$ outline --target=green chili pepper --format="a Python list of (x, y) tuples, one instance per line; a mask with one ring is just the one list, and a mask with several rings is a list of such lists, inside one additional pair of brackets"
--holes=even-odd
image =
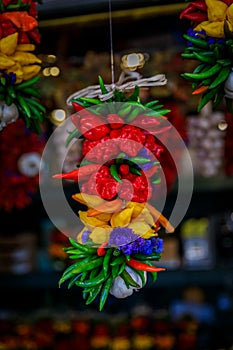
[(113, 278), (112, 277), (108, 277), (108, 278), (103, 285), (102, 288), (100, 296), (99, 311), (103, 311), (102, 310), (107, 300), (109, 293), (113, 280)]
[(146, 254), (137, 253), (139, 254), (133, 254), (133, 256), (132, 257), (137, 260), (143, 260), (141, 261), (148, 260), (160, 260), (161, 258), (161, 253), (153, 253), (149, 255), (144, 255)]
[(74, 286), (76, 281), (83, 275), (81, 273), (77, 275), (73, 277), (72, 277), (69, 283), (67, 288), (69, 289)]
[(161, 178), (158, 178), (154, 180), (151, 182), (154, 184), (160, 184), (161, 182)]
[(108, 248), (106, 253), (103, 259), (103, 271), (105, 275), (106, 277), (107, 275), (109, 270), (110, 260), (112, 256), (112, 252), (113, 252), (112, 248)]
[(140, 102), (138, 101), (139, 97), (139, 93), (140, 91), (139, 86), (136, 85), (134, 89), (134, 91), (126, 100), (126, 102), (133, 101)]
[(145, 272), (141, 270), (137, 270), (137, 269), (131, 267), (135, 272), (136, 273), (138, 274), (141, 279), (142, 283), (142, 287), (144, 287), (146, 283), (145, 274)]
[(128, 272), (124, 269), (124, 270), (120, 275), (120, 276), (124, 281), (128, 289), (131, 286), (138, 288), (140, 288), (140, 287), (133, 279)]
[(225, 82), (225, 81), (229, 75), (231, 71), (231, 68), (229, 67), (224, 67), (219, 73), (209, 86), (209, 89), (216, 88), (214, 87), (218, 86), (224, 82)]
[(90, 247), (86, 246), (88, 245), (81, 244), (71, 238), (69, 238), (70, 243), (76, 248), (77, 248), (87, 253), (88, 255), (88, 253), (91, 254), (96, 254), (96, 248)]
[(186, 73), (182, 74), (183, 77), (187, 79), (192, 81), (201, 80), (201, 81), (208, 78), (212, 77), (218, 73), (221, 70), (222, 66), (218, 63), (214, 65), (211, 68), (204, 72), (198, 73)]
[[(215, 99), (212, 106), (213, 108), (214, 111), (215, 109), (223, 99), (225, 94), (225, 91), (220, 91), (216, 94)], [(230, 113), (230, 110), (229, 111)]]
[(154, 100), (152, 101), (151, 101), (145, 104), (145, 107), (150, 108), (151, 108), (160, 101), (158, 100)]
[(83, 271), (92, 270), (92, 269), (97, 267), (103, 264), (103, 257), (99, 257), (95, 259), (88, 262), (84, 261), (87, 259), (85, 259), (79, 263), (81, 264), (73, 270), (73, 273), (79, 273)]
[(65, 270), (62, 276), (59, 281), (59, 286), (67, 280), (74, 276), (74, 274), (78, 274), (83, 271), (83, 269), (82, 271), (83, 266), (87, 266), (88, 261), (90, 264), (90, 257), (87, 258), (80, 261), (82, 262), (79, 261), (71, 266)]
[(95, 277), (101, 272), (102, 268), (100, 267), (95, 267), (97, 268), (92, 269), (90, 273), (90, 279), (94, 278)]
[(141, 170), (138, 169), (134, 167), (130, 167), (130, 172), (137, 175), (141, 176), (142, 175)]
[(197, 109), (198, 114), (204, 106), (212, 99), (213, 99), (217, 92), (218, 88), (213, 88), (215, 89), (207, 90), (202, 96), (202, 98), (197, 108)]
[(111, 273), (112, 277), (115, 278), (119, 275), (120, 270), (121, 266), (121, 264), (116, 265), (112, 266)]
[[(157, 272), (151, 272), (153, 271), (149, 272), (152, 278), (152, 280), (154, 283), (157, 279)], [(143, 261), (148, 265), (152, 267), (154, 267), (153, 263), (151, 261), (147, 260)]]
[(144, 164), (150, 162), (150, 159), (138, 156), (134, 156), (136, 157), (132, 157), (128, 160), (131, 162), (138, 164)]
[(118, 110), (117, 114), (122, 117), (126, 116), (132, 109), (133, 107), (129, 104), (123, 104), (123, 109), (122, 107)]
[(102, 284), (101, 284), (99, 285), (98, 285), (94, 287), (90, 290), (89, 295), (86, 301), (86, 305), (88, 305), (92, 303), (96, 298), (100, 292), (102, 288)]
[(78, 102), (82, 101), (83, 102), (87, 102), (91, 104), (98, 105), (98, 104), (102, 104), (104, 103), (100, 100), (95, 98), (81, 97), (77, 99), (79, 100)]
[(82, 282), (77, 280), (75, 284), (80, 287), (86, 288), (87, 287), (95, 287), (95, 286), (103, 283), (109, 276), (105, 276), (103, 271), (101, 271), (99, 275), (98, 274), (95, 278), (89, 279), (87, 280)]
[(107, 94), (108, 92), (108, 91), (104, 84), (103, 80), (101, 76), (99, 76), (98, 79), (100, 87), (102, 94)]
[(215, 57), (211, 56), (196, 52), (193, 52), (194, 58), (198, 60), (203, 63), (212, 64), (214, 64), (216, 61)]
[(184, 39), (185, 39), (198, 47), (206, 49), (209, 48), (209, 44), (204, 40), (200, 38), (195, 38), (186, 34), (183, 34)]
[(125, 261), (121, 264), (118, 275), (122, 275), (120, 274), (125, 270), (126, 262)]
[(73, 255), (69, 255), (69, 259), (75, 260), (79, 260), (87, 257), (87, 255), (85, 254), (71, 254)]
[(117, 165), (116, 164), (112, 164), (110, 167), (110, 172), (113, 178), (118, 182), (122, 182), (122, 181), (119, 176), (117, 168)]
[(184, 52), (182, 54), (181, 52), (181, 57), (185, 59), (195, 59), (194, 53), (190, 53)]
[(68, 147), (68, 146), (73, 139), (74, 138), (78, 138), (80, 135), (79, 131), (77, 130), (79, 129), (76, 129), (72, 131), (67, 138), (65, 142), (65, 146)]
[(88, 270), (84, 271), (83, 271), (80, 278), (80, 281), (84, 281), (88, 275), (90, 271)]
[[(158, 117), (162, 116), (172, 111), (169, 109), (160, 109), (162, 110), (148, 112), (147, 115), (147, 116)], [(184, 74), (186, 74), (185, 72)]]
[[(130, 113), (129, 113), (125, 119), (127, 123), (128, 123), (134, 120), (140, 113), (144, 113), (144, 110), (142, 110), (141, 105), (140, 106), (137, 102), (136, 105), (138, 106), (133, 107), (133, 108)], [(130, 103), (133, 104), (133, 102)]]
[(113, 260), (110, 264), (111, 266), (115, 266), (120, 264), (124, 262), (125, 258), (125, 256), (123, 255), (119, 255), (118, 257)]

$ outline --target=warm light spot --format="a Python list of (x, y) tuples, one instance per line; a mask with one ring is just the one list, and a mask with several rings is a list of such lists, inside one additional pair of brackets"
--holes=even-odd
[(62, 123), (66, 118), (66, 114), (65, 110), (61, 109), (56, 109), (52, 111), (51, 114), (50, 120), (56, 125), (58, 125)]

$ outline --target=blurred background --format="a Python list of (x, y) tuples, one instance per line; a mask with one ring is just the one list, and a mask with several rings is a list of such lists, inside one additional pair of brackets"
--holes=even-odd
[[(233, 154), (232, 150), (233, 118), (221, 104), (216, 112), (209, 105), (198, 115), (196, 111), (199, 98), (191, 94), (191, 86), (179, 75), (192, 69), (195, 65), (195, 61), (183, 60), (180, 55), (185, 45), (182, 35), (185, 29), (178, 16), (186, 4), (173, 0), (160, 1), (156, 0), (112, 0), (112, 32), (116, 81), (121, 73), (120, 62), (123, 55), (135, 52), (146, 54), (148, 58), (140, 73), (145, 77), (161, 73), (166, 75), (168, 82), (166, 86), (147, 89), (141, 94), (142, 102), (157, 98), (171, 111), (167, 117), (183, 138), (192, 158), (194, 173), (194, 190), (189, 208), (174, 234), (164, 237), (165, 247), (160, 264), (168, 269), (160, 274), (155, 284), (148, 284), (141, 292), (122, 300), (110, 297), (103, 312), (99, 314), (97, 305), (85, 306), (79, 288), (69, 290), (65, 287), (58, 288), (58, 281), (69, 262), (62, 248), (68, 244), (68, 238), (60, 232), (49, 219), (41, 201), (38, 184), (26, 183), (23, 191), (28, 190), (30, 200), (25, 200), (23, 194), (15, 193), (5, 180), (0, 184), (8, 189), (2, 201), (18, 196), (19, 207), (2, 205), (0, 212), (1, 219), (0, 240), (0, 349), (31, 349), (35, 350), (56, 349), (109, 349), (120, 350), (153, 349), (164, 350), (233, 349)], [(99, 74), (107, 84), (111, 82), (110, 59), (109, 4), (106, 0), (65, 0), (44, 0), (44, 4), (38, 5), (38, 18), (41, 41), (37, 48), (37, 55), (43, 60), (39, 86), (43, 103), (49, 117), (45, 123), (43, 133), (37, 142), (38, 149), (42, 150), (47, 140), (62, 119), (71, 114), (66, 102), (68, 96), (78, 90), (98, 83)], [(13, 133), (1, 140), (10, 146), (0, 165), (5, 166), (9, 158), (13, 162), (17, 150), (23, 154), (29, 146), (24, 144), (25, 136), (23, 132), (17, 135)], [(54, 144), (54, 162), (61, 162), (64, 156), (66, 135), (58, 134)], [(171, 183), (163, 215), (169, 214), (176, 199), (177, 185), (172, 173)], [(77, 149), (73, 149), (64, 165), (65, 169), (73, 168)], [(65, 192), (72, 208), (77, 212), (78, 208), (71, 200), (72, 186), (67, 184)], [(182, 159), (184, 172), (188, 182), (190, 173)], [(56, 201), (56, 185), (55, 185), (49, 200)], [(11, 141), (17, 137), (18, 142), (14, 147)]]

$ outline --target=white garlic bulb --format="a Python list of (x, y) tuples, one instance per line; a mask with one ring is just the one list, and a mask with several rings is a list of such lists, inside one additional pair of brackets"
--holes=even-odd
[[(131, 286), (128, 288), (125, 283), (123, 279), (119, 276), (114, 279), (114, 280), (110, 290), (110, 294), (120, 299), (125, 298), (133, 294), (134, 291), (138, 291), (138, 288)], [(142, 281), (139, 275), (131, 268), (127, 266), (126, 266), (125, 270), (129, 273), (133, 280), (142, 288)], [(147, 276), (146, 271), (145, 273), (144, 271), (144, 276), (146, 282)]]
[(18, 119), (19, 115), (18, 109), (17, 108), (15, 104), (13, 102), (12, 104), (8, 106), (5, 102), (6, 101), (1, 100), (0, 103), (0, 130), (1, 130), (9, 124), (16, 121)]

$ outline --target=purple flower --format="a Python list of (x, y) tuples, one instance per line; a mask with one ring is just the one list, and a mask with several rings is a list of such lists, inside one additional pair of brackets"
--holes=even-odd
[(90, 230), (85, 230), (84, 232), (83, 230), (82, 237), (82, 243), (86, 243), (88, 241), (89, 237), (89, 236), (91, 232)]
[(119, 248), (124, 245), (126, 245), (130, 243), (135, 241), (139, 236), (133, 233), (133, 230), (129, 228), (123, 227), (115, 227), (111, 232), (109, 243), (111, 245), (116, 246)]
[(152, 243), (153, 247), (153, 252), (157, 253), (161, 253), (163, 250), (163, 239), (156, 237), (151, 237), (150, 239)]

